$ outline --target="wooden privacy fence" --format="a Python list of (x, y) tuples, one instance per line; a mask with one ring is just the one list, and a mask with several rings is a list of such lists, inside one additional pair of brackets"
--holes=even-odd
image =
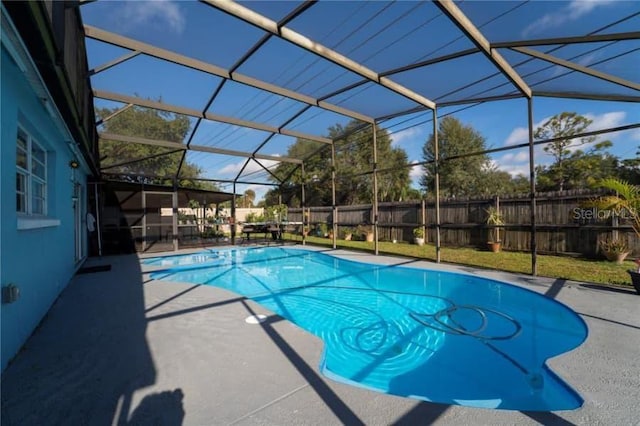
[[(607, 212), (584, 206), (587, 202), (603, 192), (577, 190), (536, 194), (536, 231), (537, 251), (543, 253), (597, 256), (599, 241), (614, 238), (625, 239), (635, 255), (640, 255), (640, 241), (633, 232), (625, 217), (614, 217)], [(499, 209), (505, 222), (501, 232), (502, 246), (505, 250), (520, 251), (530, 251), (531, 204), (528, 196), (517, 197), (493, 198), (446, 199), (440, 202), (440, 227), (441, 245), (446, 246), (485, 248), (489, 239), (490, 226), (486, 225), (487, 209), (499, 202)], [(413, 241), (413, 228), (423, 226), (427, 227), (427, 241), (436, 242), (436, 226), (435, 201), (430, 200), (404, 202), (380, 203), (378, 209), (379, 241)], [(353, 227), (374, 222), (372, 205), (367, 205), (337, 206), (337, 227)], [(332, 207), (305, 207), (309, 215), (305, 220), (312, 228), (319, 223), (333, 224)], [(288, 221), (303, 221), (302, 208), (288, 208)]]

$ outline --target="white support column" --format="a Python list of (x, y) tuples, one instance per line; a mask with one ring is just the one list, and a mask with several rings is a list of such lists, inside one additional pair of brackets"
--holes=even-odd
[(536, 277), (537, 273), (537, 249), (536, 226), (536, 194), (535, 171), (533, 125), (533, 102), (531, 98), (527, 101), (528, 119), (529, 154), (530, 187), (530, 212), (531, 230), (530, 234), (531, 258), (531, 274)]
[(231, 214), (232, 222), (230, 225), (231, 241), (232, 245), (235, 245), (236, 229), (237, 224), (236, 209), (236, 182), (234, 182), (233, 185), (233, 193), (231, 209)]
[(305, 220), (306, 207), (305, 196), (305, 179), (304, 162), (301, 165), (301, 197), (302, 219), (302, 244), (306, 246), (306, 234), (305, 230), (307, 229), (307, 224)]
[(441, 258), (441, 247), (440, 224), (440, 195), (439, 172), (439, 148), (438, 131), (437, 108), (433, 110), (434, 153), (435, 168), (435, 204), (436, 226), (436, 262), (440, 264)]
[(374, 251), (375, 255), (379, 255), (379, 248), (378, 221), (378, 192), (377, 169), (377, 132), (376, 123), (372, 123), (373, 137), (373, 220), (374, 242)]
[(332, 191), (332, 218), (333, 238), (332, 245), (333, 249), (337, 249), (337, 235), (338, 229), (337, 218), (336, 193), (336, 184), (335, 180), (336, 176), (336, 163), (335, 144), (335, 140), (331, 147), (331, 169)]
[(179, 249), (178, 240), (178, 194), (177, 181), (174, 185), (172, 196), (172, 210), (173, 214), (172, 219), (172, 234), (173, 248), (175, 252)]
[(142, 204), (142, 209), (143, 213), (142, 220), (142, 227), (141, 231), (142, 241), (142, 252), (146, 252), (146, 214), (147, 216), (146, 207), (146, 193), (144, 189), (141, 190)]

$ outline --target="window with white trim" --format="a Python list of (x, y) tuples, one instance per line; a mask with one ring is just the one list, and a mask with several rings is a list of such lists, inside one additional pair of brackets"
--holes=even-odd
[(18, 127), (16, 154), (16, 212), (30, 215), (41, 215), (43, 216), (47, 214), (47, 153), (38, 143), (35, 139), (28, 134), (24, 129)]

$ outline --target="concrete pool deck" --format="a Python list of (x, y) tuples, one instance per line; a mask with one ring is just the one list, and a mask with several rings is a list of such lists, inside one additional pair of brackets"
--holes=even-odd
[[(399, 264), (479, 274), (517, 284), (567, 304), (583, 317), (589, 328), (589, 337), (579, 348), (548, 361), (549, 366), (582, 395), (585, 406), (575, 411), (529, 412), (476, 409), (423, 402), (378, 393), (338, 383), (320, 375), (318, 368), (323, 343), (316, 337), (242, 296), (214, 287), (151, 280), (135, 254), (90, 259), (85, 266), (110, 264), (110, 271), (76, 275), (2, 376), (2, 425), (92, 424), (243, 425), (348, 425), (428, 424), (461, 425), (537, 424), (624, 425), (640, 424), (640, 296), (624, 289), (611, 289), (588, 284), (541, 278), (371, 254), (309, 247), (347, 258), (385, 264)], [(245, 318), (258, 312), (268, 317), (261, 325), (246, 324)]]

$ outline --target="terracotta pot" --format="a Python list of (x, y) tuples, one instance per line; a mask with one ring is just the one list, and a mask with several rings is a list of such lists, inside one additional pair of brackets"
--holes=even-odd
[(605, 257), (610, 261), (614, 262), (617, 264), (622, 264), (626, 257), (628, 256), (629, 252), (604, 252)]
[(500, 252), (501, 247), (501, 243), (499, 242), (489, 242), (487, 243), (489, 248), (493, 253), (497, 253)]

